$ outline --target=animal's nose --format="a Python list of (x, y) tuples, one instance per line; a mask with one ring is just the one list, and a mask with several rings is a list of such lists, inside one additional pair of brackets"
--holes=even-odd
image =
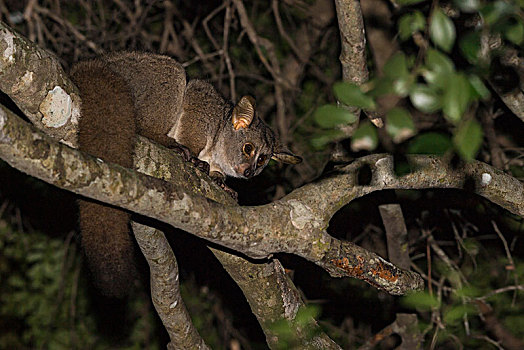
[(244, 171), (244, 176), (247, 177), (253, 176), (252, 175), (253, 173), (251, 169), (249, 168)]

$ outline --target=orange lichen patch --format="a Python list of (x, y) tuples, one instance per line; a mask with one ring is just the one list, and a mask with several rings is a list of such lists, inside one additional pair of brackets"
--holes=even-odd
[(350, 276), (360, 276), (364, 273), (363, 264), (364, 260), (361, 256), (357, 256), (358, 264), (354, 265), (355, 266), (351, 265), (349, 260), (346, 256), (340, 259), (331, 259), (330, 262), (337, 267), (342, 269), (347, 272)]
[(395, 282), (398, 280), (398, 276), (394, 275), (391, 270), (384, 266), (385, 265), (381, 262), (377, 263), (377, 268), (371, 268), (370, 271), (374, 276), (377, 276), (386, 280), (390, 282)]
[(390, 266), (385, 265), (383, 262), (375, 260), (375, 263), (364, 263), (364, 258), (358, 255), (355, 259), (359, 262), (356, 264), (351, 264), (350, 260), (346, 257), (335, 259), (330, 260), (331, 264), (343, 270), (350, 276), (360, 278), (370, 282), (377, 278), (381, 278), (393, 283), (398, 280), (398, 276), (393, 273)]

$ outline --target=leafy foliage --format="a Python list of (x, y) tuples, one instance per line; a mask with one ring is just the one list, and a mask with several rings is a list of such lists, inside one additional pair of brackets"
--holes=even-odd
[[(74, 243), (64, 244), (62, 239), (49, 237), (40, 233), (23, 233), (15, 231), (6, 221), (0, 220), (0, 278), (2, 282), (0, 286), (0, 347), (7, 349), (34, 348), (63, 349), (79, 348), (104, 349), (112, 347), (108, 341), (94, 335), (98, 333), (91, 303), (88, 298), (85, 275), (81, 273), (81, 260)], [(153, 347), (159, 347), (151, 333), (146, 331), (152, 322), (150, 312), (148, 317), (137, 318), (134, 324), (131, 340), (127, 345), (122, 344), (121, 349), (143, 347), (146, 343)], [(135, 305), (135, 311), (145, 307), (143, 301)]]
[[(413, 44), (411, 39), (417, 36), (418, 52), (413, 54), (408, 50), (396, 52), (383, 66), (383, 74), (374, 77), (368, 82), (360, 86), (350, 83), (338, 83), (333, 86), (334, 95), (338, 101), (348, 106), (362, 108), (365, 112), (381, 110), (380, 99), (389, 96), (396, 96), (400, 101), (397, 107), (390, 111), (383, 109), (387, 134), (395, 144), (402, 143), (412, 137), (418, 138), (404, 151), (442, 154), (451, 150), (465, 160), (473, 160), (483, 145), (483, 131), (477, 116), (492, 97), (487, 87), (490, 59), (497, 56), (497, 52), (481, 55), (480, 36), (502, 35), (508, 45), (520, 45), (523, 41), (524, 19), (517, 14), (522, 12), (522, 4), (514, 1), (502, 1), (458, 0), (453, 2), (453, 10), (436, 6), (431, 9), (415, 5), (427, 1), (399, 1), (405, 8), (397, 26), (399, 37), (406, 47)], [(356, 129), (352, 135), (352, 151), (362, 150), (371, 151), (378, 147), (379, 143), (369, 125), (365, 125)], [(416, 136), (420, 132), (418, 126), (421, 113), (429, 116), (436, 122), (447, 122), (447, 128), (453, 142), (443, 140), (448, 136), (432, 134)], [(330, 120), (332, 129), (342, 130), (355, 122), (348, 117), (340, 118), (330, 116), (331, 111), (321, 106), (315, 114), (316, 123), (326, 129)], [(462, 29), (458, 35), (455, 18), (472, 14), (479, 16), (479, 25)], [(340, 140), (340, 134), (331, 135), (323, 132), (322, 144), (326, 144), (331, 136), (331, 142)], [(431, 146), (431, 139), (439, 139)], [(424, 46), (418, 43), (426, 39)]]
[[(112, 340), (99, 336), (100, 330), (97, 326), (95, 308), (89, 296), (86, 279), (87, 275), (81, 266), (81, 258), (74, 240), (65, 242), (60, 238), (50, 238), (46, 235), (38, 232), (27, 233), (17, 232), (5, 221), (0, 218), (0, 318), (0, 348), (5, 349), (40, 348), (57, 349), (87, 348), (92, 349), (107, 349), (116, 347)], [(215, 296), (207, 290), (198, 290), (194, 280), (189, 280), (181, 285), (182, 294), (187, 305), (192, 312), (194, 324), (213, 348), (220, 349), (223, 341), (217, 327), (217, 301)], [(118, 339), (118, 349), (134, 349), (141, 348), (158, 349), (162, 348), (157, 331), (152, 326), (156, 324), (150, 304), (144, 293), (139, 297), (133, 296), (129, 299), (131, 315), (127, 321), (131, 324), (128, 340)]]
[(489, 303), (495, 312), (495, 317), (503, 322), (503, 326), (512, 332), (518, 339), (524, 337), (523, 328), (519, 328), (524, 322), (524, 316), (520, 311), (524, 306), (522, 298), (514, 299), (516, 291), (510, 289), (496, 293), (492, 293), (492, 286), (507, 282), (513, 278), (509, 276), (513, 274), (516, 281), (522, 278), (524, 265), (522, 261), (516, 262), (515, 271), (508, 274), (500, 274), (495, 271), (503, 271), (508, 266), (505, 259), (495, 260), (481, 257), (489, 253), (485, 250), (486, 246), (475, 240), (476, 251), (470, 251), (462, 260), (457, 270), (441, 264), (435, 277), (441, 281), (433, 289), (441, 288), (443, 284), (449, 284), (450, 288), (440, 298), (433, 292), (426, 291), (402, 297), (402, 304), (406, 307), (417, 311), (420, 316), (427, 321), (426, 326), (426, 337), (432, 337), (437, 331), (437, 324), (431, 325), (436, 320), (434, 315), (440, 315), (440, 319), (442, 331), (438, 338), (438, 344), (445, 348), (450, 343), (455, 343), (454, 339), (459, 339), (464, 347), (471, 348), (483, 346), (483, 342), (481, 336), (483, 332), (482, 328), (485, 321), (480, 304)]

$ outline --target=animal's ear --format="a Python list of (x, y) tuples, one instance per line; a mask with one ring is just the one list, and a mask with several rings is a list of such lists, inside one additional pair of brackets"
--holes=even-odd
[(234, 129), (237, 130), (241, 128), (247, 128), (251, 124), (254, 119), (255, 115), (255, 99), (250, 96), (243, 96), (240, 100), (235, 106), (232, 113), (232, 121)]
[(286, 148), (279, 143), (277, 141), (272, 157), (272, 159), (277, 161), (280, 162), (288, 164), (298, 164), (302, 162), (302, 158), (301, 157), (294, 154)]

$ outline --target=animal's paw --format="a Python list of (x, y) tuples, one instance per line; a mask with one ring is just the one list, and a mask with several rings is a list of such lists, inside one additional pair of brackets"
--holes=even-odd
[(192, 156), (192, 157), (189, 161), (198, 169), (207, 174), (209, 174), (210, 167), (208, 163), (197, 158)]
[(207, 174), (209, 174), (209, 170), (210, 168), (208, 163), (199, 159), (191, 154), (190, 149), (180, 144), (175, 145), (170, 148), (177, 153), (182, 157), (185, 162), (189, 162), (195, 166), (198, 169), (203, 172)]
[(214, 173), (211, 174), (211, 176), (216, 184), (219, 186), (226, 192), (236, 201), (238, 200), (238, 193), (231, 188), (225, 184), (225, 178), (222, 176), (217, 176), (214, 171)]

